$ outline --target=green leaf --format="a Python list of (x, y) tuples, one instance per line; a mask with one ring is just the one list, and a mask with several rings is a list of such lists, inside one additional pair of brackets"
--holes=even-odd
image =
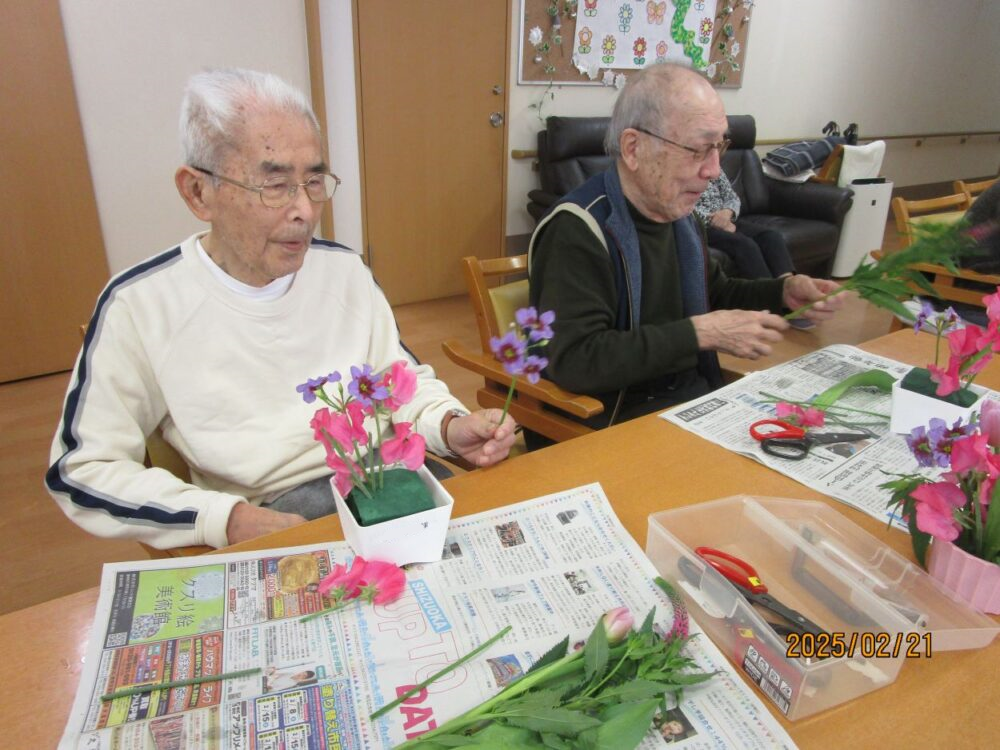
[(915, 321), (915, 315), (898, 300), (893, 296), (884, 293), (877, 290), (865, 289), (861, 289), (859, 292), (861, 296), (877, 306), (888, 310), (908, 321)]
[(868, 370), (848, 377), (818, 395), (813, 401), (813, 405), (817, 408), (825, 411), (851, 389), (863, 387), (874, 387), (884, 392), (891, 392), (895, 378), (885, 371), (877, 370)]
[(498, 723), (494, 723), (467, 739), (467, 744), (462, 747), (489, 748), (499, 750), (521, 750), (527, 748), (540, 750), (547, 747), (537, 739), (535, 732), (527, 729), (510, 726)]
[(516, 708), (509, 711), (505, 706), (502, 710), (504, 724), (531, 730), (537, 732), (549, 732), (563, 736), (568, 736), (572, 737), (587, 729), (600, 725), (600, 720), (582, 712), (564, 708), (554, 708), (542, 710), (525, 708), (521, 709)]
[(916, 516), (916, 512), (909, 512), (908, 526), (911, 536), (911, 543), (916, 558), (921, 567), (926, 568), (926, 554), (930, 541), (930, 534), (922, 531), (917, 527)]
[(595, 626), (584, 647), (584, 652), (583, 656), (585, 668), (585, 676), (589, 679), (593, 679), (595, 675), (602, 676), (607, 667), (609, 656), (609, 643), (606, 629), (602, 618), (600, 618)]
[(526, 674), (529, 674), (550, 664), (558, 661), (566, 655), (569, 644), (569, 637), (567, 636), (544, 654), (531, 667)]
[(631, 702), (653, 697), (658, 697), (670, 690), (672, 686), (644, 679), (636, 679), (602, 691), (600, 695), (601, 699), (614, 698), (621, 702)]
[[(647, 614), (638, 632), (641, 634), (654, 634), (653, 627), (656, 608), (654, 606)], [(669, 586), (665, 580), (657, 576), (654, 580), (660, 588), (665, 590), (664, 585)]]
[(603, 712), (601, 718), (603, 722), (598, 729), (580, 734), (581, 746), (594, 750), (634, 750), (649, 731), (653, 717), (659, 704), (659, 700), (648, 700), (636, 703), (621, 703), (610, 707)]
[(541, 738), (544, 746), (553, 750), (574, 750), (574, 745), (564, 738), (558, 735), (547, 732), (541, 732)]

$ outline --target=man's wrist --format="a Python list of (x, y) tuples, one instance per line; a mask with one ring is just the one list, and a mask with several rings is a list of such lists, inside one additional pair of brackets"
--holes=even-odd
[(452, 409), (446, 412), (441, 422), (441, 437), (446, 450), (454, 454), (455, 452), (451, 447), (448, 440), (448, 428), (453, 418), (468, 416), (469, 412), (459, 409)]

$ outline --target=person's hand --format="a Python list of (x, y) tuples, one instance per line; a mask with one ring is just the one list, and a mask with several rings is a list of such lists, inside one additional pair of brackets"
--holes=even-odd
[[(807, 304), (815, 302), (814, 306), (805, 311), (800, 317), (819, 323), (832, 317), (837, 310), (841, 309), (844, 303), (846, 292), (836, 293), (842, 288), (838, 284), (830, 280), (814, 278), (798, 274), (786, 278), (783, 289), (783, 303), (790, 310), (794, 310)], [(828, 293), (833, 295), (823, 299)]]
[(298, 514), (281, 512), (243, 502), (234, 505), (229, 517), (227, 525), (227, 539), (229, 544), (234, 544), (304, 523), (306, 519)]
[(752, 360), (769, 355), (772, 350), (771, 345), (782, 339), (781, 331), (789, 329), (789, 323), (780, 316), (765, 312), (739, 310), (720, 310), (691, 317), (700, 349), (717, 351)]
[(502, 411), (498, 409), (484, 409), (468, 415), (451, 419), (447, 427), (446, 443), (453, 452), (478, 467), (490, 466), (506, 458), (514, 441), (516, 423), (510, 415), (506, 416), (503, 424), (499, 424)]
[(721, 209), (710, 216), (710, 224), (724, 231), (731, 232), (736, 232), (736, 226), (733, 220), (735, 216), (734, 212), (730, 209)]

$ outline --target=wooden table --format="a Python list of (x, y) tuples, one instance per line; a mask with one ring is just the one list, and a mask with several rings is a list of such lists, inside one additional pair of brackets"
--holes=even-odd
[[(908, 536), (869, 516), (814, 491), (751, 460), (717, 447), (652, 415), (502, 463), (496, 467), (455, 477), (445, 483), (455, 499), (458, 516), (599, 481), (625, 527), (644, 548), (648, 513), (739, 493), (823, 500), (884, 542), (912, 559)], [(809, 718), (785, 725), (797, 744), (805, 748), (892, 747), (914, 744), (923, 747), (990, 747), (1000, 713), (1000, 640), (983, 650), (939, 653), (904, 664), (894, 684)], [(4, 707), (6, 736), (22, 747), (52, 747), (61, 735), (78, 682), (97, 595), (95, 588), (0, 617), (0, 640), (4, 652), (0, 662), (0, 705)], [(332, 516), (226, 549), (231, 552), (342, 540), (339, 521)], [(920, 366), (933, 358), (934, 337), (906, 330), (864, 343), (865, 350)], [(994, 361), (977, 380), (984, 385), (1000, 390), (1000, 363)]]

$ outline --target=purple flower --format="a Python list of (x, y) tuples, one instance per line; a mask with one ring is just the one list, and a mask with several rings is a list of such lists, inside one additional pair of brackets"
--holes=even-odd
[(921, 300), (921, 309), (916, 318), (914, 325), (914, 329), (915, 333), (919, 333), (925, 322), (935, 314), (935, 311), (931, 303), (926, 300)]
[(296, 391), (302, 395), (303, 400), (306, 404), (310, 404), (316, 401), (315, 391), (319, 389), (328, 382), (332, 383), (341, 381), (341, 377), (340, 373), (335, 371), (326, 376), (320, 376), (314, 379), (309, 379), (304, 383), (296, 386)]
[(524, 367), (525, 344), (513, 330), (501, 337), (491, 337), (490, 345), (495, 357), (501, 364), (506, 372), (512, 375), (521, 375)]
[(548, 362), (547, 358), (530, 355), (525, 358), (521, 374), (525, 376), (530, 383), (536, 383), (539, 381), (541, 372), (547, 366)]
[(913, 429), (905, 439), (919, 466), (929, 467), (935, 464), (933, 455), (934, 451), (930, 438), (925, 427), (921, 425)]
[(551, 325), (555, 319), (555, 311), (546, 311), (539, 316), (535, 307), (520, 308), (515, 313), (515, 319), (517, 323), (527, 334), (531, 342), (549, 341), (554, 335)]
[(372, 377), (372, 366), (366, 363), (362, 370), (352, 365), (351, 369), (352, 379), (348, 389), (351, 395), (355, 397), (363, 406), (370, 407), (373, 401), (380, 401), (385, 399), (389, 396), (389, 392), (381, 379), (377, 380)]

